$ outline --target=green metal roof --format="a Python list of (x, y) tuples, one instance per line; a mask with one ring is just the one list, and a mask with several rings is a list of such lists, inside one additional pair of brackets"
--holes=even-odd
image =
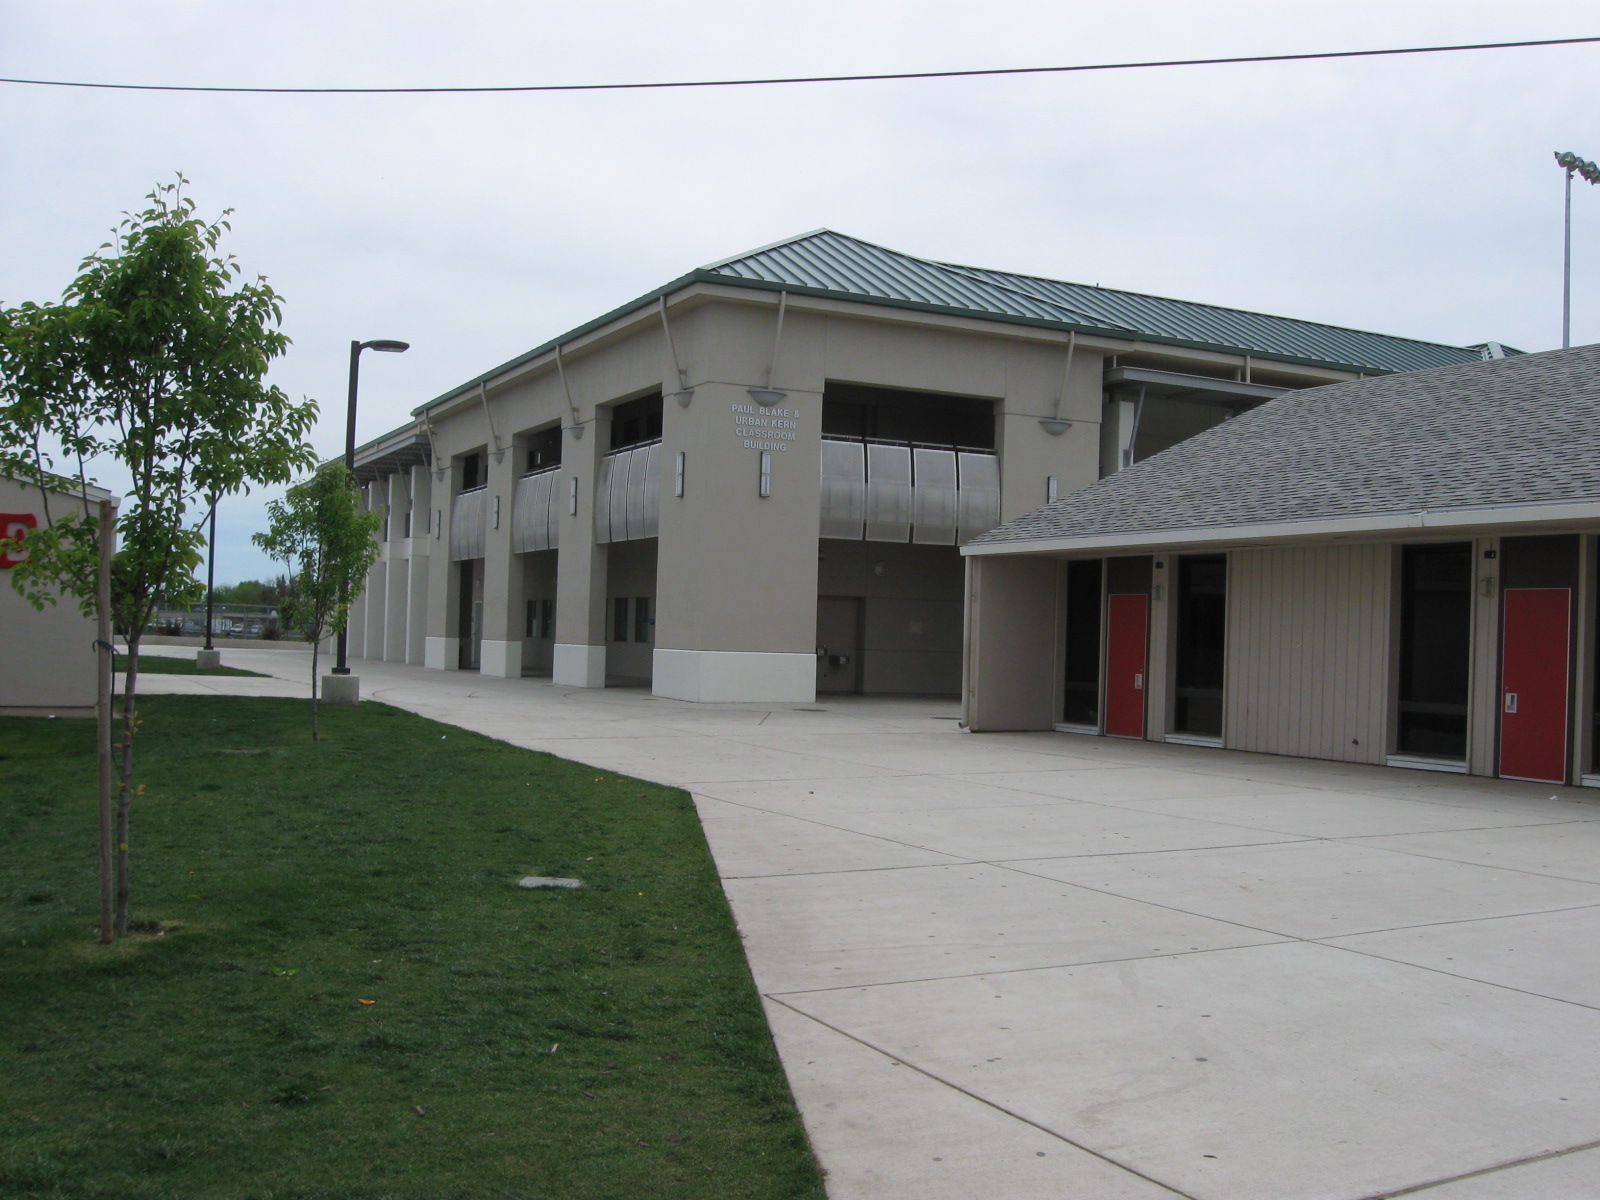
[(1479, 361), (1497, 355), (1498, 345), (1452, 346), (1197, 303), (918, 258), (824, 229), (702, 267), (482, 374), (417, 409), (417, 413), (462, 394), (569, 341), (698, 281), (802, 294), (1171, 345), (1250, 355), (1263, 359), (1374, 374), (1384, 374)]

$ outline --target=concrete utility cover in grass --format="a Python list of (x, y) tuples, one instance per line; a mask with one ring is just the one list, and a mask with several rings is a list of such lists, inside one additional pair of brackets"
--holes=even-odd
[(518, 886), (525, 889), (548, 888), (577, 888), (581, 886), (581, 881), (577, 879), (550, 877), (529, 876), (521, 879)]

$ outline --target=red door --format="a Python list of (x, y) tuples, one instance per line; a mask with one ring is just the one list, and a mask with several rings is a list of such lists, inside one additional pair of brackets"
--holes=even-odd
[(1105, 726), (1105, 734), (1142, 739), (1145, 729), (1144, 723), (1147, 665), (1148, 596), (1142, 594), (1113, 594), (1108, 596)]
[(1559, 588), (1505, 589), (1502, 647), (1502, 676), (1500, 774), (1508, 777), (1556, 783), (1565, 782), (1568, 750), (1570, 647), (1570, 589)]

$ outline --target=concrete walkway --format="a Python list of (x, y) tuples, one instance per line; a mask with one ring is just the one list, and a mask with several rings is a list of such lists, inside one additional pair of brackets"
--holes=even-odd
[[(1600, 1197), (1600, 793), (1068, 735), (970, 735), (959, 730), (953, 703), (848, 699), (804, 707), (682, 704), (631, 690), (596, 692), (361, 661), (364, 695), (520, 745), (689, 789), (695, 796), (794, 1090), (835, 1200), (1199, 1200), (1340, 1200), (1418, 1193), (1428, 1200), (1579, 1200)], [(224, 661), (294, 681), (146, 676), (147, 690), (304, 695), (309, 664), (302, 651), (224, 651)]]

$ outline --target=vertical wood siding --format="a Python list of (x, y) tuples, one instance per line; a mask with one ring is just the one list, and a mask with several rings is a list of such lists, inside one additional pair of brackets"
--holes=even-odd
[(1389, 548), (1383, 545), (1234, 551), (1228, 571), (1229, 612), (1225, 694), (1227, 747), (1235, 749), (1378, 764), (1385, 758), (1389, 639)]

